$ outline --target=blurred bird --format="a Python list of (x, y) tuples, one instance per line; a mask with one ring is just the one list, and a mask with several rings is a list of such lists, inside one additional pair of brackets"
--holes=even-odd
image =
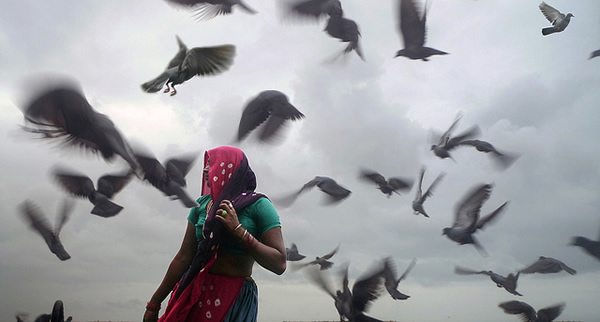
[(556, 259), (548, 257), (540, 256), (538, 260), (525, 268), (520, 270), (521, 273), (526, 274), (539, 273), (544, 274), (553, 273), (557, 273), (563, 270), (572, 275), (576, 275), (576, 270), (572, 269), (562, 262)]
[(34, 100), (23, 109), (26, 121), (32, 123), (34, 127), (22, 127), (29, 132), (42, 134), (44, 138), (54, 138), (65, 137), (64, 145), (82, 147), (95, 153), (99, 152), (106, 161), (111, 161), (117, 155), (123, 158), (130, 166), (132, 170), (137, 171), (138, 166), (132, 154), (128, 143), (121, 135), (113, 123), (106, 115), (99, 113), (94, 110), (80, 91), (72, 84), (66, 84), (57, 85), (35, 96)]
[(600, 260), (600, 237), (599, 240), (592, 240), (585, 237), (580, 236), (576, 236), (575, 238), (574, 236), (570, 245), (577, 246), (581, 247), (585, 252), (599, 260)]
[(459, 146), (464, 141), (469, 138), (475, 137), (480, 134), (480, 130), (478, 126), (473, 126), (463, 132), (459, 135), (453, 137), (449, 137), (451, 133), (447, 132), (442, 136), (439, 143), (431, 146), (431, 150), (433, 151), (435, 155), (442, 159), (448, 158), (452, 159), (452, 158), (449, 152)]
[(397, 273), (396, 266), (392, 260), (390, 256), (384, 259), (384, 267), (383, 271), (384, 281), (384, 285), (387, 291), (393, 299), (398, 300), (404, 300), (409, 298), (411, 296), (401, 293), (397, 288), (399, 284), (407, 275), (412, 269), (417, 261), (414, 258), (410, 264), (401, 276), (397, 279)]
[(388, 195), (388, 199), (393, 193), (400, 195), (399, 191), (404, 191), (409, 190), (412, 186), (412, 182), (406, 179), (403, 179), (399, 177), (392, 177), (386, 180), (384, 176), (377, 172), (372, 170), (362, 169), (360, 174), (360, 178), (376, 184), (381, 192)]
[(132, 172), (128, 171), (121, 174), (102, 175), (97, 181), (97, 188), (94, 187), (94, 183), (89, 177), (61, 168), (54, 169), (54, 175), (61, 187), (73, 196), (83, 198), (87, 198), (94, 206), (91, 213), (105, 218), (112, 217), (118, 214), (124, 208), (111, 201), (115, 194), (121, 191), (129, 182), (132, 176)]
[(475, 147), (475, 149), (481, 152), (487, 153), (491, 153), (491, 154), (498, 165), (503, 168), (508, 168), (516, 159), (516, 157), (507, 154), (501, 153), (497, 150), (489, 143), (484, 141), (478, 140), (463, 140), (458, 142), (457, 146), (463, 146), (465, 145)]
[(445, 175), (445, 173), (440, 173), (436, 178), (430, 185), (426, 192), (423, 195), (422, 190), (422, 183), (425, 171), (425, 168), (422, 168), (420, 172), (419, 181), (417, 191), (415, 198), (412, 203), (412, 207), (415, 215), (421, 214), (429, 218), (429, 216), (424, 209), (423, 204), (427, 198), (431, 196), (435, 187), (439, 182)]
[(295, 243), (291, 243), (291, 247), (290, 248), (286, 248), (286, 257), (287, 261), (299, 261), (305, 258), (307, 256), (300, 254), (299, 253), (297, 247)]
[(349, 43), (347, 47), (343, 50), (342, 54), (347, 54), (354, 50), (360, 58), (364, 61), (364, 56), (361, 49), (359, 45), (359, 38), (361, 35), (358, 26), (355, 21), (345, 18), (341, 15), (336, 14), (330, 15), (325, 30), (331, 37), (338, 39), (343, 42)]
[[(195, 76), (200, 76), (217, 75), (229, 69), (233, 63), (233, 59), (235, 55), (235, 46), (231, 45), (225, 45), (210, 47), (196, 47), (188, 50), (186, 46), (177, 35), (176, 38), (179, 45), (179, 50), (169, 63), (165, 71), (156, 78), (141, 85), (142, 89), (146, 92), (152, 93), (157, 92), (166, 84), (166, 88), (163, 93), (168, 93), (172, 88), (171, 96), (176, 95), (175, 85), (181, 84)], [(168, 87), (171, 83), (171, 88)]]
[(187, 185), (185, 179), (196, 159), (196, 156), (184, 156), (167, 160), (164, 167), (154, 156), (135, 153), (136, 158), (141, 167), (144, 178), (148, 182), (173, 200), (179, 199), (187, 208), (197, 207), (198, 203), (188, 195), (184, 189)]
[(275, 201), (274, 202), (283, 207), (289, 207), (297, 198), (301, 193), (312, 188), (316, 186), (323, 192), (327, 195), (325, 203), (330, 205), (335, 204), (340, 202), (346, 198), (351, 194), (351, 191), (339, 185), (336, 181), (329, 177), (317, 176), (308, 182), (297, 192), (293, 193), (289, 196)]
[(302, 0), (298, 1), (294, 1), (293, 4), (288, 5), (288, 13), (300, 17), (305, 17), (317, 19), (317, 20), (325, 16), (330, 16), (334, 15), (339, 16), (343, 15), (341, 4), (339, 0)]
[(424, 46), (426, 38), (426, 9), (424, 9), (422, 18), (420, 18), (414, 0), (399, 0), (399, 31), (402, 35), (404, 42), (404, 49), (402, 49), (397, 52), (395, 57), (402, 56), (415, 60), (420, 59), (424, 61), (429, 61), (428, 57), (435, 55), (445, 55), (449, 53), (425, 46)]
[(590, 59), (594, 58), (595, 57), (600, 56), (600, 49), (598, 50), (596, 50), (592, 52), (589, 58)]
[(323, 257), (318, 257), (318, 256), (312, 261), (302, 265), (301, 267), (304, 267), (310, 265), (318, 265), (320, 268), (320, 270), (325, 270), (331, 268), (334, 264), (333, 262), (329, 261), (328, 260), (332, 258), (337, 252), (339, 249), (339, 244), (334, 250), (327, 254), (322, 256)]
[(71, 258), (65, 249), (59, 237), (60, 232), (65, 224), (68, 220), (73, 209), (73, 202), (67, 199), (63, 201), (62, 207), (58, 214), (54, 231), (47, 219), (43, 214), (40, 208), (27, 200), (22, 203), (19, 208), (23, 217), (31, 226), (31, 228), (38, 232), (45, 241), (51, 252), (55, 254), (62, 262)]
[(490, 270), (488, 271), (477, 271), (456, 266), (455, 269), (455, 273), (461, 275), (466, 275), (481, 274), (489, 276), (491, 280), (495, 283), (498, 288), (503, 287), (505, 290), (514, 295), (522, 296), (523, 295), (516, 291), (517, 283), (520, 273), (518, 271), (516, 275), (511, 273), (506, 277), (504, 277)]
[(564, 308), (565, 304), (563, 303), (541, 309), (536, 313), (535, 309), (527, 303), (520, 301), (508, 301), (508, 302), (499, 303), (499, 307), (503, 309), (505, 313), (509, 314), (520, 315), (522, 321), (537, 322), (550, 322), (557, 318), (562, 312)]
[(556, 9), (542, 1), (539, 6), (541, 11), (548, 21), (552, 22), (552, 27), (547, 27), (542, 29), (542, 34), (545, 36), (554, 33), (558, 32), (562, 32), (568, 25), (573, 14), (569, 13), (566, 16), (562, 13)]
[(289, 120), (295, 121), (306, 117), (302, 113), (291, 104), (285, 94), (279, 91), (273, 90), (267, 90), (260, 93), (246, 105), (241, 117), (238, 129), (237, 142), (241, 141), (253, 130), (265, 122), (265, 124), (258, 138), (264, 142), (271, 141), (275, 136), (281, 127)]
[(256, 14), (257, 12), (240, 0), (167, 0), (169, 3), (197, 11), (195, 15), (198, 20), (209, 20), (219, 15), (228, 15), (232, 13), (232, 6), (237, 5), (249, 14)]
[(479, 229), (483, 229), (484, 226), (494, 220), (502, 211), (508, 202), (506, 202), (491, 213), (484, 217), (480, 218), (480, 211), (484, 202), (488, 200), (491, 193), (492, 186), (489, 184), (481, 184), (472, 189), (457, 205), (455, 212), (455, 220), (452, 227), (444, 228), (442, 234), (461, 245), (466, 244), (473, 244), (482, 255), (487, 256), (486, 252), (473, 235)]

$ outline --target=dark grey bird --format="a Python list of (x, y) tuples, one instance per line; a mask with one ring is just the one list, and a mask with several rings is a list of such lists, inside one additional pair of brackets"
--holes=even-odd
[(478, 229), (482, 229), (489, 223), (496, 219), (508, 203), (507, 201), (491, 213), (484, 217), (480, 217), (480, 213), (483, 203), (489, 199), (492, 187), (490, 184), (480, 184), (467, 193), (465, 197), (458, 203), (455, 209), (455, 219), (452, 227), (443, 228), (443, 235), (456, 242), (461, 245), (466, 244), (473, 244), (482, 255), (486, 256), (487, 254), (479, 242), (475, 239), (473, 235)]
[(312, 18), (316, 20), (320, 19), (323, 17), (335, 15), (339, 16), (343, 15), (343, 11), (339, 0), (302, 0), (296, 1), (287, 5), (288, 14), (293, 15), (299, 17), (303, 17)]
[(523, 269), (519, 270), (520, 273), (527, 274), (540, 273), (542, 274), (557, 273), (563, 270), (572, 275), (576, 275), (576, 270), (568, 266), (561, 261), (553, 258), (549, 257), (540, 256), (538, 260), (530, 265)]
[(242, 140), (252, 131), (264, 123), (259, 138), (262, 142), (268, 142), (273, 140), (280, 129), (284, 126), (286, 122), (298, 120), (306, 117), (299, 110), (290, 103), (287, 96), (282, 92), (275, 90), (267, 90), (260, 93), (245, 106), (239, 123), (237, 139), (238, 142)]
[(291, 195), (274, 201), (274, 202), (283, 207), (289, 207), (298, 197), (302, 193), (316, 186), (323, 192), (326, 194), (325, 204), (331, 205), (336, 204), (342, 201), (348, 197), (351, 193), (351, 191), (341, 186), (333, 179), (329, 177), (321, 176), (317, 176), (308, 182), (297, 192), (292, 193)]
[(523, 295), (516, 291), (518, 278), (520, 274), (518, 271), (516, 275), (511, 273), (505, 277), (490, 270), (486, 271), (477, 271), (457, 266), (455, 268), (455, 273), (461, 275), (468, 275), (481, 274), (489, 276), (491, 280), (495, 283), (498, 288), (503, 288), (510, 293), (514, 295), (522, 296)]
[(508, 301), (508, 302), (499, 303), (499, 307), (503, 309), (505, 313), (510, 314), (516, 315), (520, 315), (521, 320), (525, 322), (550, 322), (557, 318), (562, 312), (566, 304), (562, 303), (541, 309), (536, 312), (534, 308), (528, 304), (524, 302), (520, 301)]
[(42, 134), (44, 138), (57, 138), (64, 137), (64, 146), (81, 147), (96, 153), (100, 153), (106, 161), (111, 161), (117, 155), (123, 158), (134, 171), (138, 171), (138, 166), (132, 154), (128, 143), (122, 136), (114, 124), (106, 115), (96, 112), (88, 102), (79, 89), (76, 89), (74, 84), (66, 83), (57, 85), (37, 95), (23, 110), (25, 118), (34, 127), (22, 127), (27, 131)]
[(435, 155), (442, 159), (448, 158), (452, 159), (450, 151), (461, 145), (462, 142), (468, 139), (478, 136), (480, 133), (480, 127), (474, 126), (464, 131), (460, 134), (455, 136), (451, 136), (453, 130), (458, 120), (457, 119), (450, 128), (440, 138), (439, 142), (431, 146), (431, 150), (433, 151)]
[(429, 218), (429, 216), (426, 212), (423, 205), (427, 198), (428, 198), (433, 194), (433, 190), (445, 175), (445, 173), (440, 173), (436, 178), (430, 185), (428, 189), (427, 189), (425, 193), (422, 192), (422, 183), (425, 171), (424, 167), (420, 170), (419, 181), (417, 191), (415, 198), (412, 203), (412, 208), (414, 212), (414, 216), (415, 215), (423, 214), (422, 215)]
[(424, 7), (422, 18), (416, 8), (415, 0), (399, 0), (398, 10), (399, 24), (399, 31), (402, 35), (404, 42), (404, 48), (398, 51), (397, 52), (395, 57), (403, 56), (413, 60), (419, 60), (428, 61), (430, 56), (435, 55), (444, 55), (448, 54), (447, 52), (424, 46), (426, 39), (426, 10)]
[(196, 160), (196, 156), (189, 155), (176, 158), (172, 158), (166, 161), (164, 167), (155, 157), (148, 155), (135, 152), (135, 156), (142, 170), (144, 179), (173, 200), (179, 199), (187, 208), (197, 207), (198, 203), (194, 199), (190, 197), (184, 189), (187, 186), (185, 178)]
[(458, 142), (457, 146), (470, 146), (474, 147), (478, 151), (491, 154), (498, 165), (503, 168), (507, 168), (515, 162), (516, 157), (503, 153), (499, 152), (493, 145), (488, 142), (474, 139), (472, 140), (463, 140)]
[(397, 177), (392, 177), (387, 179), (382, 175), (375, 171), (367, 169), (362, 169), (360, 173), (360, 178), (370, 182), (375, 183), (380, 191), (385, 194), (389, 197), (394, 193), (400, 195), (400, 191), (405, 191), (409, 190), (412, 186), (412, 181), (403, 178)]
[(187, 8), (196, 12), (195, 15), (197, 20), (209, 20), (219, 15), (228, 15), (232, 13), (232, 9), (234, 5), (237, 5), (249, 14), (256, 14), (257, 12), (246, 4), (241, 0), (167, 0), (169, 3)]
[(342, 54), (347, 54), (354, 50), (360, 58), (364, 61), (364, 56), (361, 48), (359, 44), (359, 39), (361, 36), (358, 26), (355, 21), (346, 18), (341, 15), (333, 14), (328, 19), (326, 27), (324, 31), (332, 37), (338, 39), (342, 42), (347, 42), (348, 44), (346, 48), (342, 52)]
[(111, 201), (115, 194), (119, 192), (130, 182), (133, 173), (129, 170), (119, 174), (109, 174), (99, 177), (97, 181), (97, 189), (94, 185), (93, 181), (87, 176), (62, 168), (58, 168), (54, 170), (54, 176), (62, 188), (71, 195), (81, 198), (87, 198), (94, 206), (91, 211), (92, 214), (106, 218), (116, 216), (123, 208), (123, 207)]
[(542, 34), (545, 36), (554, 33), (558, 32), (562, 32), (568, 25), (573, 14), (569, 13), (566, 15), (562, 13), (558, 10), (542, 1), (539, 6), (539, 8), (548, 21), (552, 23), (552, 27), (547, 27), (542, 29)]
[(600, 56), (600, 49), (598, 50), (596, 50), (591, 53), (589, 59), (590, 59)]
[(398, 300), (404, 300), (409, 298), (410, 296), (402, 293), (397, 289), (400, 282), (405, 279), (407, 275), (412, 269), (416, 263), (416, 259), (413, 259), (412, 261), (404, 272), (400, 277), (397, 277), (397, 271), (396, 266), (391, 257), (386, 257), (384, 260), (384, 267), (383, 271), (384, 281), (384, 285), (387, 291), (393, 299)]
[(171, 91), (171, 96), (178, 94), (174, 86), (184, 83), (195, 76), (206, 76), (219, 74), (229, 69), (233, 63), (233, 59), (235, 55), (235, 45), (223, 45), (211, 47), (196, 47), (188, 50), (186, 46), (177, 35), (176, 38), (179, 45), (179, 50), (169, 63), (165, 71), (156, 78), (141, 85), (142, 89), (146, 92), (152, 93), (157, 92), (166, 84), (165, 94)]
[(334, 264), (333, 262), (329, 261), (337, 252), (339, 249), (339, 244), (334, 250), (320, 257), (318, 256), (312, 261), (302, 265), (301, 267), (303, 267), (311, 265), (318, 265), (321, 271), (322, 270), (326, 270), (331, 268)]
[(306, 256), (299, 253), (299, 252), (295, 243), (291, 243), (291, 247), (290, 248), (286, 248), (286, 257), (287, 261), (299, 261), (305, 258)]
[(592, 240), (588, 238), (580, 236), (572, 237), (572, 241), (570, 245), (574, 246), (578, 246), (582, 248), (585, 252), (599, 260), (600, 260), (600, 238), (597, 239), (599, 240)]
[(24, 201), (19, 207), (22, 215), (26, 222), (31, 225), (31, 228), (38, 232), (44, 240), (52, 253), (56, 255), (62, 262), (71, 258), (65, 249), (59, 237), (61, 231), (64, 225), (68, 220), (73, 209), (73, 202), (67, 199), (65, 199), (57, 216), (57, 222), (53, 230), (48, 220), (43, 214), (40, 208), (28, 200)]

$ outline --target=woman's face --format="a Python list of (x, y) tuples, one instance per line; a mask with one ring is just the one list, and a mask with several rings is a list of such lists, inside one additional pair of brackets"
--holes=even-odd
[(203, 170), (203, 176), (205, 181), (208, 187), (209, 186), (210, 188), (209, 179), (209, 160), (207, 157), (207, 163)]

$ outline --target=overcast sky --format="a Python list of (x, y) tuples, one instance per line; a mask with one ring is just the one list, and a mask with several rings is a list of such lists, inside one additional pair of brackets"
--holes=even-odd
[[(259, 144), (253, 135), (240, 144), (258, 177), (258, 189), (274, 200), (296, 190), (317, 175), (329, 176), (353, 192), (349, 198), (335, 207), (322, 206), (320, 190), (307, 191), (290, 208), (278, 208), (287, 247), (294, 241), (309, 260), (341, 245), (330, 272), (337, 283), (339, 269), (347, 262), (352, 282), (384, 256), (391, 256), (401, 271), (416, 257), (416, 266), (398, 288), (412, 298), (397, 302), (385, 294), (372, 305), (369, 314), (383, 320), (414, 321), (517, 321), (497, 307), (501, 301), (522, 300), (538, 309), (562, 302), (567, 304), (559, 320), (594, 321), (600, 316), (600, 262), (569, 243), (574, 235), (598, 240), (600, 228), (600, 151), (599, 147), (600, 58), (587, 60), (591, 52), (600, 48), (600, 2), (555, 0), (548, 4), (575, 15), (565, 32), (542, 37), (540, 29), (550, 25), (538, 9), (539, 1), (459, 0), (429, 2), (427, 45), (450, 53), (425, 62), (393, 57), (404, 45), (397, 29), (396, 1), (343, 1), (344, 15), (358, 23), (366, 62), (353, 53), (333, 64), (324, 63), (346, 46), (322, 32), (325, 22), (286, 22), (276, 1), (247, 1), (258, 13), (252, 16), (235, 8), (232, 15), (197, 23), (190, 13), (159, 0), (55, 1), (24, 0), (0, 2), (0, 171), (0, 320), (11, 320), (17, 312), (29, 312), (31, 319), (50, 311), (55, 300), (63, 299), (66, 313), (76, 320), (141, 320), (145, 304), (159, 284), (183, 237), (188, 210), (145, 183), (133, 181), (113, 199), (125, 209), (115, 218), (105, 219), (90, 214), (92, 206), (87, 200), (78, 200), (73, 215), (60, 236), (72, 259), (61, 263), (19, 217), (17, 205), (27, 199), (41, 206), (52, 222), (64, 193), (49, 176), (54, 165), (66, 165), (93, 178), (127, 168), (121, 159), (109, 164), (95, 155), (75, 150), (62, 150), (19, 129), (24, 120), (19, 108), (34, 91), (42, 75), (63, 75), (77, 80), (94, 109), (109, 116), (129, 141), (148, 147), (160, 160), (194, 151), (201, 158), (203, 150), (232, 143), (244, 105), (264, 89), (282, 90), (307, 118), (289, 124), (276, 145)], [(332, 299), (291, 266), (279, 277), (255, 265), (254, 276), (260, 290), (259, 321), (338, 319)], [(235, 44), (237, 54), (229, 71), (214, 77), (195, 78), (179, 86), (177, 96), (144, 93), (139, 85), (159, 75), (177, 50), (176, 34), (190, 47)], [(476, 235), (490, 256), (484, 258), (470, 245), (459, 246), (440, 233), (453, 222), (455, 205), (470, 188), (479, 183), (494, 183), (492, 194), (481, 210), (485, 215), (507, 201), (511, 202), (495, 223)], [(479, 124), (482, 138), (501, 150), (521, 157), (505, 172), (495, 168), (489, 156), (469, 148), (456, 149), (453, 160), (436, 158), (429, 149), (432, 131), (444, 132), (459, 112), (463, 113), (457, 132)], [(425, 206), (432, 218), (412, 215), (411, 203), (416, 190), (389, 198), (357, 177), (361, 167), (415, 180), (421, 167), (426, 165), (425, 186), (443, 171), (447, 174)], [(525, 296), (518, 298), (494, 286), (486, 276), (457, 276), (453, 271), (456, 265), (508, 275), (543, 256), (558, 258), (579, 272), (573, 276), (564, 273), (520, 276), (517, 290)], [(188, 191), (197, 197), (201, 187), (201, 167), (197, 163), (188, 176)]]

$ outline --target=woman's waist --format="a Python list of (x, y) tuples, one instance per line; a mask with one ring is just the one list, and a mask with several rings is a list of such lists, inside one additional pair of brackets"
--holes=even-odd
[(235, 253), (219, 251), (216, 260), (212, 266), (209, 270), (208, 273), (216, 275), (222, 275), (234, 277), (250, 277), (252, 273), (252, 269), (254, 262), (253, 258), (249, 255), (244, 255)]

